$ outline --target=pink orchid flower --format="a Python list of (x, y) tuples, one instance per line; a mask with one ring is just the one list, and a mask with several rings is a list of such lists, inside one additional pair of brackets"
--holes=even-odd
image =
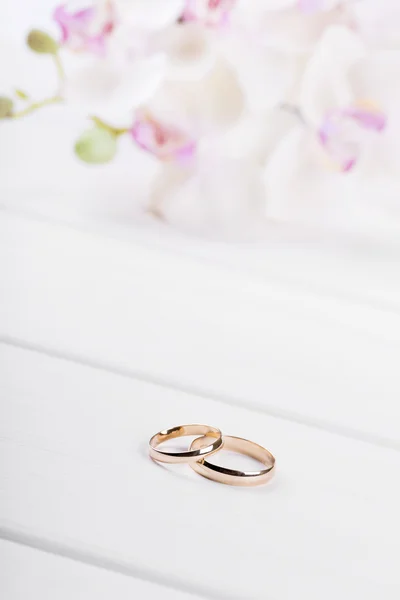
[(386, 115), (376, 108), (368, 104), (362, 105), (360, 104), (341, 109), (335, 109), (328, 112), (318, 132), (319, 139), (324, 148), (335, 165), (343, 172), (347, 172), (351, 170), (357, 162), (363, 141), (369, 133), (380, 133), (385, 129), (387, 120)]
[(219, 27), (228, 24), (229, 20), (229, 15), (237, 0), (186, 0), (186, 6), (181, 19), (182, 22), (199, 22), (209, 27)]
[(111, 3), (107, 2), (104, 7), (104, 14), (99, 14), (98, 8), (94, 6), (90, 7), (74, 12), (68, 12), (65, 5), (58, 6), (53, 13), (53, 17), (60, 27), (62, 33), (61, 44), (76, 52), (86, 52), (95, 54), (100, 56), (104, 55), (106, 47), (106, 39), (113, 30), (115, 21), (113, 8)]
[(136, 143), (143, 149), (152, 154), (162, 161), (175, 161), (186, 165), (194, 156), (196, 149), (196, 142), (188, 135), (177, 127), (161, 123), (147, 113), (143, 112), (139, 112), (131, 129), (131, 134)]

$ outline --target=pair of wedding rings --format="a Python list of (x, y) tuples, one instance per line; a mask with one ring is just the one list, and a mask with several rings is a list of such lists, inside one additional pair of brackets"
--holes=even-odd
[[(270, 479), (275, 463), (275, 458), (270, 452), (261, 446), (246, 439), (230, 436), (222, 436), (221, 431), (217, 428), (205, 425), (193, 424), (189, 425), (182, 425), (161, 431), (153, 436), (149, 442), (149, 454), (153, 460), (166, 463), (188, 463), (195, 472), (207, 478), (220, 483), (237, 486), (255, 486), (266, 482)], [(222, 448), (248, 456), (263, 464), (265, 468), (255, 471), (243, 471), (226, 468), (207, 461), (206, 458), (220, 451)], [(185, 436), (197, 436), (201, 436), (194, 439), (187, 451), (177, 452), (160, 449), (159, 446), (164, 442)]]

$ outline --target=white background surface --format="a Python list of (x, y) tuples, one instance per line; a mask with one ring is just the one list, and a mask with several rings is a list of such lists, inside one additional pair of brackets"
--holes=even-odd
[[(218, 256), (214, 262), (207, 242), (192, 242), (205, 253), (183, 253), (177, 245), (125, 233), (66, 225), (6, 208), (1, 215), (0, 327), (1, 331), (0, 501), (2, 552), (9, 565), (1, 581), (7, 599), (44, 597), (57, 585), (67, 597), (104, 597), (136, 595), (151, 600), (169, 592), (173, 598), (187, 597), (282, 600), (296, 596), (309, 599), (351, 597), (398, 599), (400, 590), (398, 570), (399, 542), (399, 390), (398, 367), (400, 328), (395, 295), (387, 294), (387, 304), (360, 294), (358, 299), (330, 290), (307, 289), (307, 285), (234, 266)], [(257, 489), (234, 489), (202, 480), (185, 467), (166, 469), (151, 462), (146, 455), (147, 440), (154, 431), (179, 423), (198, 421), (215, 424), (227, 433), (247, 437), (267, 446), (277, 457), (277, 475), (270, 485)]]
[[(190, 238), (140, 214), (141, 190), (125, 187), (131, 154), (122, 154), (119, 162), (104, 170), (91, 170), (73, 161), (69, 150), (83, 123), (55, 110), (23, 122), (2, 124), (0, 135), (0, 339), (0, 591), (3, 600), (132, 598), (178, 600), (196, 598), (244, 600), (331, 599), (397, 600), (400, 595), (399, 557), (400, 387), (399, 373), (400, 325), (399, 245), (397, 239), (362, 238), (269, 225), (264, 242), (223, 243)], [(277, 457), (277, 475), (268, 487), (247, 490), (219, 486), (198, 477), (184, 466), (168, 469), (151, 463), (146, 454), (147, 439), (160, 428), (193, 421), (209, 422), (227, 433), (247, 437), (268, 447)], [(43, 26), (47, 7), (41, 2), (37, 15), (21, 10), (21, 3), (10, 2), (6, 32), (15, 42), (34, 21)], [(25, 55), (19, 66), (26, 73)]]

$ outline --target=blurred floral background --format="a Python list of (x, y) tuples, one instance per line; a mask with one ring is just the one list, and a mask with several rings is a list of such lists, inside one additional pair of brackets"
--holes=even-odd
[(21, 172), (31, 188), (45, 193), (51, 180), (52, 203), (63, 193), (72, 195), (71, 179), (87, 191), (88, 181), (108, 182), (106, 202), (118, 204), (118, 196), (124, 196), (124, 210), (132, 204), (148, 215), (179, 229), (218, 236), (233, 235), (264, 236), (267, 223), (276, 222), (385, 236), (400, 230), (400, 2), (396, 0), (111, 0), (61, 4), (46, 2), (4, 2), (1, 32), (0, 146), (3, 176), (9, 189), (18, 189)]

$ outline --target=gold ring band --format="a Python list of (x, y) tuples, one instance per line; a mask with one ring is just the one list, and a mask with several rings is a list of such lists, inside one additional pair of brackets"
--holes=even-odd
[[(172, 463), (183, 463), (187, 462), (191, 463), (216, 452), (222, 447), (223, 443), (221, 431), (217, 428), (205, 425), (193, 424), (188, 425), (182, 425), (161, 431), (153, 436), (149, 442), (149, 454), (152, 459), (159, 462)], [(192, 436), (197, 435), (202, 436), (193, 441), (197, 442), (196, 447), (183, 452), (174, 452), (157, 449), (158, 445), (169, 440), (185, 436)], [(215, 439), (211, 444), (209, 438)], [(208, 442), (206, 446), (203, 445)]]
[[(197, 473), (207, 478), (220, 483), (237, 486), (255, 486), (266, 482), (270, 479), (275, 463), (275, 457), (267, 450), (261, 446), (255, 443), (245, 439), (231, 436), (223, 436), (224, 449), (229, 450), (246, 455), (257, 460), (266, 466), (266, 468), (258, 471), (239, 471), (215, 465), (202, 458), (196, 462), (191, 462), (190, 465)], [(189, 449), (192, 450), (198, 448), (202, 439), (194, 439)]]

